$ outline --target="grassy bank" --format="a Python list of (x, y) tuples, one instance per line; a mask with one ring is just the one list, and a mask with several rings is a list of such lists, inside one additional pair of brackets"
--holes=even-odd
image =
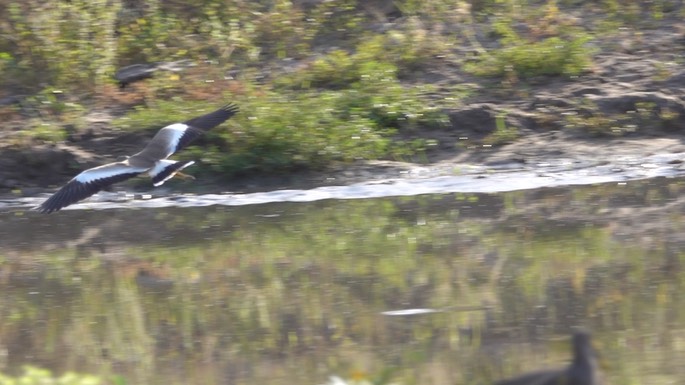
[[(155, 0), (139, 4), (117, 0), (75, 0), (43, 3), (31, 0), (23, 3), (0, 0), (0, 9), (6, 20), (0, 27), (5, 39), (0, 41), (0, 96), (29, 95), (18, 105), (0, 106), (0, 116), (22, 120), (21, 143), (65, 140), (70, 134), (88, 129), (87, 114), (95, 109), (109, 109), (116, 117), (114, 127), (129, 130), (153, 130), (171, 121), (182, 120), (230, 100), (240, 105), (242, 113), (225, 128), (208, 137), (203, 148), (192, 151), (215, 172), (234, 174), (325, 168), (332, 163), (364, 159), (417, 159), (432, 144), (421, 132), (452, 127), (445, 111), (459, 107), (470, 88), (450, 79), (450, 70), (483, 82), (502, 93), (518, 92), (539, 77), (571, 79), (592, 69), (594, 53), (624, 25), (647, 29), (666, 17), (682, 13), (677, 2), (581, 1), (472, 0), (282, 1), (211, 0), (182, 2)], [(180, 72), (158, 71), (155, 77), (120, 90), (112, 77), (117, 68), (134, 63), (166, 62), (186, 59), (194, 65)], [(486, 142), (497, 144), (497, 132)]]

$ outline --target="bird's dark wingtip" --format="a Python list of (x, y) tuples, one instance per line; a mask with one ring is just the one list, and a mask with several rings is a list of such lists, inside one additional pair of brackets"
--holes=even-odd
[(49, 214), (58, 211), (64, 207), (64, 206), (59, 204), (59, 202), (56, 202), (55, 199), (48, 199), (41, 204), (32, 208), (33, 211), (37, 211), (41, 214)]
[(220, 108), (222, 110), (234, 114), (238, 112), (239, 112), (239, 106), (232, 102), (226, 104)]
[(42, 204), (29, 209), (32, 211), (35, 211), (41, 214), (49, 214), (55, 211), (57, 211), (57, 209), (48, 208)]
[(224, 122), (229, 119), (239, 111), (239, 109), (237, 105), (233, 103), (229, 103), (214, 111), (198, 117), (189, 120), (184, 123), (192, 127), (203, 130), (209, 130)]

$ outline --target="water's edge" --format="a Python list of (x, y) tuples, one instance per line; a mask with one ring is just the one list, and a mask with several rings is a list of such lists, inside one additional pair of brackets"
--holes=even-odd
[[(214, 205), (237, 206), (282, 202), (308, 202), (327, 199), (355, 199), (447, 193), (493, 193), (540, 188), (615, 182), (622, 183), (630, 181), (659, 177), (677, 177), (685, 174), (680, 164), (681, 154), (658, 154), (645, 157), (626, 157), (610, 163), (569, 162), (545, 163), (535, 165), (505, 164), (487, 168), (483, 167), (474, 168), (464, 174), (432, 177), (414, 177), (379, 180), (339, 186), (328, 186), (302, 190), (290, 189), (241, 194), (177, 194), (157, 197), (152, 189), (150, 194), (126, 194), (102, 192), (87, 200), (65, 208), (74, 210), (83, 209), (141, 208), (178, 206), (176, 207), (197, 207)], [(32, 208), (41, 203), (48, 195), (43, 196), (0, 199), (0, 209)]]

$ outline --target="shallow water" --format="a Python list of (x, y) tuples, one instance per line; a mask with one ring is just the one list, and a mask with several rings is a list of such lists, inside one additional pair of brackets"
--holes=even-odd
[[(483, 384), (524, 371), (569, 362), (568, 335), (574, 325), (592, 330), (610, 384), (679, 384), (685, 382), (685, 274), (682, 268), (685, 257), (685, 180), (678, 178), (657, 178), (635, 181), (617, 183), (482, 193), (464, 191), (364, 199), (293, 199), (289, 191), (271, 193), (288, 199), (255, 200), (233, 205), (202, 197), (121, 202), (85, 203), (49, 216), (25, 210), (34, 201), (16, 199), (0, 210), (0, 372), (16, 373), (24, 363), (45, 367), (59, 373), (69, 370), (125, 379), (126, 384), (324, 384), (331, 376), (384, 383), (417, 384)], [(294, 195), (332, 198), (331, 187)], [(364, 184), (365, 193), (355, 198), (375, 196), (375, 190)], [(640, 167), (650, 173), (658, 167)], [(235, 195), (224, 201), (246, 198)]]
[[(539, 188), (633, 181), (661, 177), (674, 177), (685, 176), (685, 169), (682, 165), (682, 154), (668, 153), (639, 157), (613, 157), (611, 162), (599, 162), (564, 159), (551, 160), (547, 162), (531, 164), (509, 163), (487, 166), (460, 166), (459, 170), (436, 169), (417, 167), (403, 177), (382, 179), (347, 185), (318, 187), (304, 190), (280, 190), (246, 194), (176, 194), (166, 196), (153, 188), (150, 194), (127, 194), (103, 192), (81, 203), (70, 206), (64, 210), (126, 208), (198, 207), (213, 205), (239, 206), (280, 202), (310, 202), (328, 199), (362, 199), (430, 194), (459, 193), (496, 193)], [(46, 199), (47, 195), (40, 197), (14, 198), (0, 199), (0, 208), (26, 208), (35, 207)]]

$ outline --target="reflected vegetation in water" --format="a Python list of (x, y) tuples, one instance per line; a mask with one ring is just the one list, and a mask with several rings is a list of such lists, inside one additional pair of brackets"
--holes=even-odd
[(88, 211), (76, 209), (45, 217), (21, 210), (0, 212), (0, 372), (17, 374), (25, 363), (59, 372), (74, 371), (108, 377), (119, 374), (130, 384), (324, 384), (331, 376), (382, 383), (421, 384), (485, 384), (529, 370), (568, 364), (568, 335), (575, 325), (592, 330), (608, 384), (681, 383), (685, 377), (685, 310), (683, 261), (685, 185), (680, 179), (658, 179), (620, 184), (535, 190), (496, 194), (450, 194), (363, 200), (268, 204), (249, 206)]

